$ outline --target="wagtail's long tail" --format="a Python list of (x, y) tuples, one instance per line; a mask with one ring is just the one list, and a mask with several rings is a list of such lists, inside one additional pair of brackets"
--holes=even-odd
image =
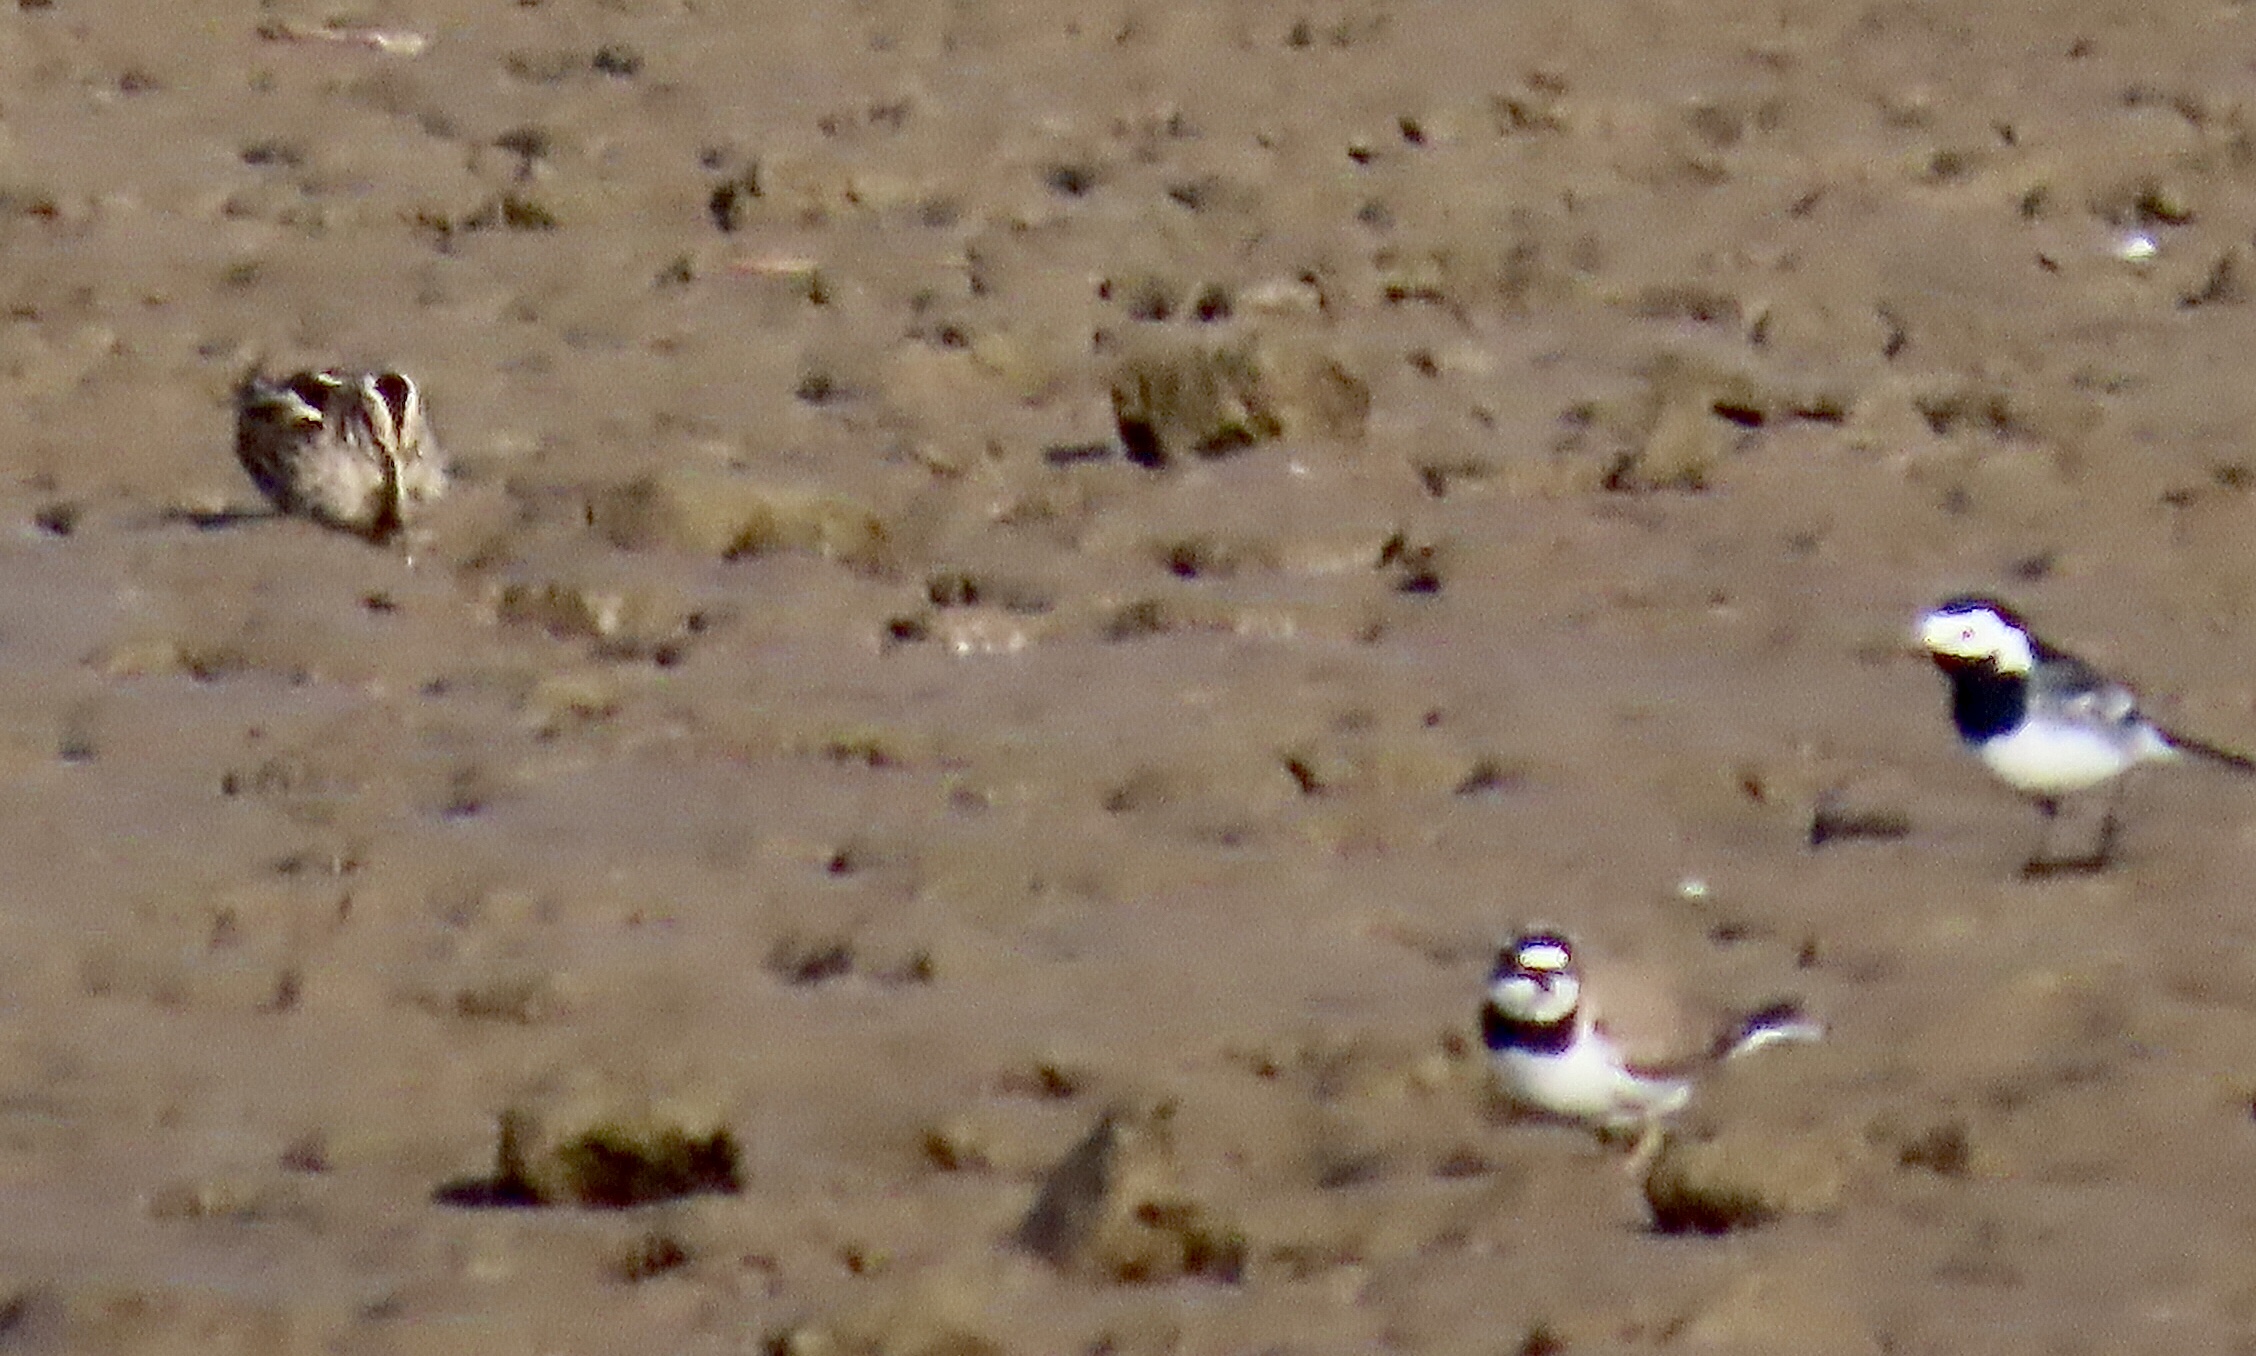
[(2161, 730), (2161, 737), (2169, 748), (2183, 754), (2233, 770), (2244, 775), (2256, 775), (2256, 760), (2246, 755), (2167, 730)]

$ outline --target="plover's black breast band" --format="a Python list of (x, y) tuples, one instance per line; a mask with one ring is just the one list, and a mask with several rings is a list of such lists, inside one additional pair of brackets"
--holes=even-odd
[(1509, 1017), (1489, 1003), (1482, 1010), (1482, 1032), (1484, 1043), (1490, 1051), (1516, 1050), (1547, 1055), (1562, 1054), (1572, 1046), (1576, 1035), (1574, 1014), (1548, 1023), (1522, 1022)]

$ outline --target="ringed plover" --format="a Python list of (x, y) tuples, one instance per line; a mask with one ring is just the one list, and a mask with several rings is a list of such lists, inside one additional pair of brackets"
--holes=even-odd
[(1585, 1000), (1583, 978), (1571, 941), (1561, 932), (1542, 929), (1523, 932), (1501, 950), (1489, 982), (1481, 1019), (1483, 1038), (1504, 1093), (1521, 1110), (1583, 1124), (1602, 1132), (1640, 1131), (1647, 1137), (1691, 1099), (1697, 1076), (1727, 1060), (1772, 1044), (1820, 1039), (1825, 1029), (1792, 1003), (1778, 1003), (1737, 1020), (1702, 1053), (1667, 1063), (1641, 1063), (1626, 1052)]

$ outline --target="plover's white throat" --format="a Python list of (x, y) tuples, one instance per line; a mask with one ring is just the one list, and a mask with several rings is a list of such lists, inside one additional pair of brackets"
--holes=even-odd
[(251, 374), (236, 390), (236, 457), (278, 512), (301, 516), (382, 543), (400, 532), (414, 506), (437, 497), (446, 489), (447, 471), (416, 382), (398, 372), (362, 372), (327, 369), (271, 378)]
[(1491, 976), (1482, 1015), (1483, 1039), (1503, 1093), (1520, 1109), (1610, 1131), (1651, 1130), (1690, 1101), (1698, 1075), (1722, 1061), (1776, 1043), (1818, 1039), (1824, 1030), (1791, 1003), (1777, 1004), (1738, 1020), (1698, 1055), (1668, 1063), (1642, 1063), (1621, 1046), (1594, 1013), (1584, 993), (1583, 972), (1569, 938), (1554, 930), (1524, 931), (1501, 950)]
[[(2195, 757), (2245, 774), (2256, 773), (2256, 760), (2164, 729), (2139, 710), (2136, 693), (2080, 660), (2041, 641), (2014, 610), (1992, 599), (1960, 596), (1940, 604), (1921, 619), (1918, 640), (1950, 683), (1952, 719), (1959, 737), (1995, 775), (2036, 802), (2046, 822), (2046, 837), (2026, 867), (2028, 873), (2103, 869), (2113, 857), (2124, 774), (2141, 763)], [(2082, 856), (2058, 858), (2048, 855), (2050, 829), (2065, 797), (2112, 781), (2116, 783), (2092, 851)]]

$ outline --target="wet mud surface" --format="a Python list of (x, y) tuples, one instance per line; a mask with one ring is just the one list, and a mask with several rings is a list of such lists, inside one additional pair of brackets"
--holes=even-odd
[[(2036, 815), (1955, 748), (1909, 622), (1947, 592), (1998, 590), (2204, 739), (2256, 746), (2255, 383), (2256, 159), (2239, 7), (1885, 3), (725, 4), (407, 0), (358, 10), (23, 0), (0, 23), (0, 1093), (0, 1346), (61, 1351), (1032, 1353), (2225, 1351), (2256, 1327), (2256, 1017), (2250, 788), (2191, 769), (2139, 781), (2117, 870), (2022, 881)], [(1693, 1014), (1793, 994), (1829, 1022), (1828, 1042), (1747, 1061), (1702, 1090), (1668, 1170), (1749, 1182), (1716, 1235), (1659, 1232), (1620, 1150), (1504, 1115), (1481, 1075), (1475, 1011), (1495, 944), (1525, 922), (1554, 923)], [(406, 552), (266, 518), (230, 451), (230, 392), (247, 368), (394, 366), (420, 381), (458, 480)]]

